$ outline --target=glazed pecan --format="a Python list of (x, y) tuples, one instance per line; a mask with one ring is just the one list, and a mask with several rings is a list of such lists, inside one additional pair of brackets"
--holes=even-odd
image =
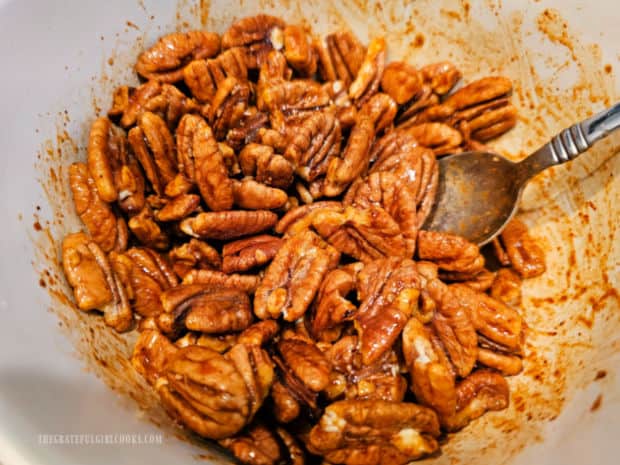
[(398, 224), (383, 208), (373, 205), (363, 208), (349, 207), (337, 210), (330, 209), (318, 210), (311, 215), (312, 225), (317, 232), (338, 250), (343, 253), (364, 262), (388, 256), (395, 256), (406, 257), (411, 255), (412, 249), (405, 239)]
[(419, 70), (423, 77), (424, 83), (428, 84), (435, 94), (442, 96), (450, 92), (461, 78), (462, 74), (452, 62), (438, 62), (423, 67)]
[(235, 47), (243, 47), (247, 68), (254, 69), (258, 69), (266, 60), (268, 55), (271, 50), (280, 50), (283, 46), (283, 31), (285, 27), (285, 23), (279, 18), (262, 14), (256, 16), (243, 18), (236, 22), (223, 34), (221, 43), (223, 49)]
[[(250, 420), (250, 407), (251, 397), (244, 379), (233, 362), (220, 354), (205, 347), (190, 346), (178, 350), (164, 365), (163, 372), (155, 382), (155, 388), (159, 394), (162, 402), (168, 413), (189, 429), (204, 437), (212, 439), (222, 439), (233, 435), (240, 431)], [(151, 357), (145, 357), (149, 362)]]
[(496, 348), (506, 352), (521, 353), (523, 347), (525, 324), (521, 316), (516, 310), (484, 293), (475, 291), (467, 286), (460, 284), (454, 284), (449, 286), (455, 302), (458, 302), (460, 307), (467, 310), (477, 332), (492, 344)]
[(486, 370), (478, 370), (463, 380), (456, 388), (456, 413), (450, 418), (445, 420), (444, 425), (449, 432), (457, 431), (465, 426), (474, 419), (478, 418), (488, 411), (495, 411), (504, 409), (508, 406), (509, 398), (509, 390), (508, 385), (504, 377), (495, 372)]
[(122, 218), (117, 218), (109, 205), (100, 198), (95, 181), (90, 174), (85, 163), (73, 163), (69, 169), (69, 180), (76, 212), (86, 227), (93, 240), (97, 244), (106, 252), (113, 250), (121, 251), (125, 249), (128, 237), (127, 226)]
[(128, 223), (129, 228), (141, 244), (147, 247), (154, 248), (158, 250), (163, 250), (167, 248), (169, 244), (169, 236), (154, 219), (153, 213), (150, 207), (147, 205), (140, 213), (132, 217)]
[(206, 60), (194, 60), (185, 67), (183, 71), (183, 78), (185, 83), (195, 98), (202, 102), (210, 102), (213, 98), (220, 85), (224, 82), (226, 78), (233, 77), (242, 80), (247, 80), (248, 72), (245, 61), (245, 54), (243, 48), (235, 47), (224, 51), (216, 57)]
[(444, 123), (420, 123), (404, 128), (406, 132), (414, 137), (422, 146), (430, 148), (437, 156), (444, 155), (460, 151), (459, 148), (463, 141), (462, 135), (459, 131)]
[(234, 77), (229, 77), (221, 82), (212, 100), (209, 118), (212, 125), (215, 138), (220, 141), (225, 139), (229, 130), (237, 126), (248, 107), (251, 94), (250, 84)]
[(273, 363), (267, 352), (259, 346), (237, 343), (226, 353), (226, 357), (233, 362), (244, 380), (250, 396), (250, 416), (254, 416), (261, 406), (269, 393), (272, 384), (275, 378)]
[(369, 118), (365, 117), (358, 120), (358, 121), (352, 129), (347, 144), (340, 157), (332, 159), (328, 166), (323, 193), (326, 196), (332, 197), (341, 194), (351, 182), (361, 175), (368, 169), (370, 150), (375, 134), (375, 128), (373, 123)]
[(105, 323), (120, 333), (131, 328), (133, 321), (133, 315), (126, 292), (119, 278), (113, 270), (104, 252), (96, 243), (83, 233), (75, 233), (65, 237), (62, 246), (62, 254), (63, 266), (68, 282), (72, 286), (77, 306), (82, 310), (88, 310), (97, 309), (103, 312)]
[(334, 115), (328, 112), (313, 112), (310, 116), (294, 127), (293, 134), (284, 155), (295, 167), (296, 172), (303, 180), (312, 181), (318, 177), (325, 175), (330, 162), (340, 151), (341, 132), (339, 124)]
[(312, 391), (319, 392), (323, 390), (329, 382), (329, 378), (331, 367), (324, 355), (314, 344), (298, 339), (284, 339), (279, 342), (278, 349), (284, 361), (299, 380)]
[(102, 117), (96, 120), (91, 127), (88, 146), (88, 169), (94, 179), (99, 197), (104, 201), (110, 203), (118, 200), (121, 208), (128, 213), (134, 213), (139, 211), (143, 208), (145, 200), (144, 191), (145, 187), (143, 177), (136, 163), (127, 153), (126, 140), (125, 136), (113, 126), (108, 118)]
[(125, 288), (134, 311), (144, 317), (155, 316), (163, 311), (160, 298), (162, 292), (178, 284), (178, 280), (168, 262), (156, 252), (150, 249), (133, 247), (122, 253), (110, 253), (109, 259), (114, 270), (119, 277)]
[(220, 49), (220, 40), (218, 34), (200, 31), (191, 31), (186, 33), (177, 32), (163, 36), (150, 48), (142, 53), (138, 58), (135, 68), (140, 75), (147, 79), (153, 79), (170, 83), (180, 81), (183, 77), (183, 68), (190, 60), (208, 58), (217, 54)]
[(124, 128), (129, 128), (134, 125), (143, 112), (149, 111), (157, 114), (165, 120), (169, 128), (173, 129), (184, 114), (200, 112), (201, 108), (199, 104), (184, 94), (175, 86), (168, 84), (163, 84), (159, 81), (150, 80), (136, 88), (125, 86), (121, 86), (115, 90), (113, 97), (113, 106), (108, 112), (109, 118), (119, 118), (120, 125)]
[(241, 333), (238, 338), (238, 342), (244, 344), (262, 346), (273, 339), (280, 329), (278, 323), (274, 320), (264, 320), (253, 324)]
[(182, 221), (180, 225), (181, 230), (186, 234), (197, 238), (226, 240), (254, 234), (267, 230), (274, 226), (277, 220), (277, 215), (271, 211), (263, 210), (249, 211), (237, 210), (235, 211), (211, 212), (201, 213), (193, 217), (188, 218)]
[(188, 121), (188, 125), (196, 123), (193, 132), (192, 150), (195, 167), (195, 179), (202, 197), (212, 211), (231, 210), (233, 202), (233, 190), (232, 181), (228, 176), (228, 170), (222, 153), (208, 124), (202, 119), (197, 120), (192, 116), (192, 121)]
[(288, 188), (291, 184), (293, 180), (293, 174), (294, 168), (292, 164), (282, 156), (274, 153), (274, 149), (267, 145), (263, 145), (254, 143), (250, 143), (243, 148), (239, 155), (239, 160), (243, 174), (247, 176), (254, 176), (257, 181), (270, 186), (282, 189)]
[(268, 210), (282, 208), (288, 199), (286, 192), (280, 189), (268, 186), (250, 178), (246, 178), (241, 181), (233, 181), (233, 193), (235, 205), (241, 208), (251, 210)]
[(415, 207), (416, 203), (409, 189), (403, 189), (396, 174), (384, 171), (372, 173), (365, 180), (361, 179), (351, 185), (343, 201), (345, 205), (352, 205), (361, 209), (367, 209), (372, 206), (384, 209), (398, 224), (405, 241), (405, 249), (402, 253), (403, 256), (412, 257), (415, 249), (416, 238), (418, 231), (418, 225)]
[(314, 45), (318, 54), (319, 62), (319, 73), (324, 81), (329, 81), (341, 80), (348, 86), (355, 79), (362, 64), (366, 53), (365, 48), (351, 31), (345, 30), (327, 36), (325, 45), (321, 42), (315, 41)]
[(200, 196), (193, 194), (182, 194), (173, 198), (169, 201), (159, 210), (155, 213), (155, 217), (158, 221), (163, 222), (178, 221), (188, 216), (198, 208), (200, 204)]
[(251, 145), (259, 140), (259, 136), (260, 130), (267, 127), (269, 123), (269, 118), (267, 114), (259, 111), (254, 107), (249, 107), (242, 115), (235, 126), (230, 128), (226, 136), (226, 142), (234, 151), (238, 152), (244, 150), (247, 146)]
[(168, 333), (178, 332), (179, 328), (183, 327), (191, 331), (197, 331), (208, 334), (214, 334), (240, 331), (247, 328), (253, 319), (249, 299), (246, 293), (238, 290), (230, 289), (215, 290), (209, 285), (192, 284), (179, 286), (168, 290), (162, 294), (161, 299), (164, 311), (173, 317), (166, 316), (158, 321), (162, 330)]
[(219, 444), (230, 451), (241, 463), (249, 465), (278, 465), (282, 463), (286, 460), (286, 452), (283, 448), (278, 436), (264, 425), (260, 424), (251, 425), (244, 433), (231, 438), (221, 439)]
[(432, 321), (432, 325), (452, 363), (459, 377), (465, 377), (471, 372), (477, 359), (477, 350), (478, 340), (474, 326), (473, 317), (466, 307), (462, 305), (460, 298), (461, 294), (460, 287), (446, 286), (436, 280), (426, 287), (437, 304), (437, 308)]
[(177, 275), (182, 278), (192, 269), (219, 269), (222, 265), (222, 261), (219, 255), (218, 251), (205, 242), (192, 238), (187, 242), (172, 249), (169, 253), (169, 257), (172, 262), (173, 268)]
[(428, 108), (420, 115), (421, 121), (447, 121), (455, 127), (461, 125), (461, 129), (465, 134), (466, 138), (471, 138), (481, 141), (485, 141), (504, 133), (516, 124), (517, 112), (506, 96), (512, 91), (512, 82), (506, 77), (487, 77), (474, 82), (460, 89), (450, 96), (443, 103)]
[(136, 157), (144, 170), (146, 177), (151, 183), (155, 192), (159, 195), (163, 194), (165, 185), (177, 175), (177, 161), (174, 140), (164, 120), (156, 114), (148, 111), (141, 114), (138, 120), (138, 126), (131, 129), (128, 134), (129, 142)]
[(208, 285), (212, 287), (223, 288), (238, 289), (250, 293), (255, 293), (260, 281), (260, 276), (236, 274), (226, 274), (220, 271), (205, 269), (192, 269), (183, 278), (183, 284), (191, 284), (195, 283)]
[(408, 370), (411, 377), (411, 389), (419, 402), (434, 409), (437, 413), (441, 421), (453, 415), (456, 410), (455, 374), (436, 334), (432, 328), (424, 325), (416, 318), (411, 318), (404, 329), (402, 336), (402, 348)]
[(136, 341), (131, 358), (131, 362), (136, 371), (141, 374), (150, 385), (154, 386), (159, 378), (164, 375), (164, 368), (167, 362), (178, 352), (178, 348), (167, 338), (158, 331), (149, 329), (140, 333)]
[(434, 452), (439, 447), (435, 438), (439, 436), (439, 425), (436, 414), (430, 409), (411, 403), (393, 402), (373, 400), (347, 400), (333, 403), (327, 407), (319, 423), (311, 430), (307, 442), (307, 446), (310, 452), (323, 456), (329, 463), (357, 465), (403, 465), (411, 461)]
[(522, 284), (520, 276), (514, 271), (512, 269), (502, 268), (497, 273), (490, 289), (490, 295), (494, 298), (512, 306), (519, 307), (521, 304), (522, 297), (521, 290), (521, 284)]
[(356, 118), (369, 118), (374, 124), (377, 133), (391, 127), (397, 112), (397, 104), (388, 94), (382, 93), (376, 93), (363, 104), (357, 113)]
[(271, 113), (280, 112), (286, 115), (293, 115), (300, 113), (321, 109), (330, 103), (330, 99), (328, 94), (322, 85), (315, 81), (307, 79), (297, 79), (289, 81), (283, 80), (274, 81), (260, 88), (257, 97), (257, 108), (262, 111), (267, 111)]
[(289, 388), (285, 386), (282, 382), (276, 381), (272, 386), (270, 394), (273, 405), (273, 413), (277, 421), (285, 424), (291, 422), (300, 416), (301, 412), (301, 406), (294, 394), (290, 392)]
[(332, 337), (338, 338), (340, 335), (340, 331), (333, 331), (353, 316), (357, 308), (351, 301), (346, 298), (356, 287), (356, 273), (361, 269), (362, 265), (358, 264), (356, 269), (340, 269), (332, 270), (325, 276), (313, 305), (310, 329), (313, 336), (318, 340), (328, 340)]
[(523, 368), (523, 364), (522, 359), (518, 356), (505, 353), (485, 348), (479, 348), (477, 361), (480, 364), (494, 369), (506, 376), (510, 376), (515, 375), (521, 372)]
[(208, 348), (222, 354), (226, 352), (230, 349), (237, 343), (238, 333), (220, 334), (202, 334), (189, 332), (174, 342), (175, 346), (181, 348), (194, 345)]
[(286, 321), (294, 321), (304, 314), (314, 297), (325, 274), (337, 264), (340, 254), (332, 247), (311, 231), (306, 231), (291, 238), (284, 243), (269, 266), (261, 283), (255, 294), (254, 305), (254, 312), (260, 319), (277, 318), (282, 315)]
[(398, 61), (389, 63), (385, 68), (381, 80), (381, 88), (387, 94), (399, 105), (406, 103), (421, 93), (424, 80), (422, 73), (418, 72), (414, 67), (404, 62)]
[(377, 92), (380, 84), (385, 65), (386, 46), (384, 38), (373, 38), (368, 46), (364, 60), (358, 71), (354, 80), (349, 87), (349, 96), (356, 104), (359, 107)]
[(358, 299), (362, 302), (353, 319), (360, 339), (360, 348), (364, 364), (371, 364), (378, 360), (384, 353), (390, 349), (399, 336), (407, 321), (416, 311), (420, 294), (421, 282), (415, 263), (410, 260), (392, 257), (370, 262), (360, 271), (357, 277)]
[(529, 278), (538, 276), (544, 272), (546, 268), (545, 263), (545, 258), (543, 250), (529, 234), (526, 225), (519, 220), (513, 218), (506, 226), (501, 235), (501, 241), (502, 241), (509, 259), (512, 266), (522, 278)]
[(459, 281), (477, 291), (486, 292), (492, 285), (496, 277), (496, 273), (484, 269), (473, 276), (468, 273), (463, 274), (456, 272), (452, 273), (448, 272), (442, 272), (440, 275), (442, 280), (447, 281)]
[(474, 276), (482, 270), (484, 266), (484, 258), (480, 253), (478, 246), (459, 236), (453, 234), (421, 230), (418, 235), (418, 255), (421, 259), (432, 261), (438, 265), (440, 269), (450, 272), (466, 273), (472, 276)]
[(284, 54), (289, 65), (298, 72), (301, 76), (310, 77), (317, 71), (317, 55), (311, 44), (308, 36), (302, 27), (295, 25), (290, 25), (285, 27), (283, 32)]
[(223, 257), (222, 270), (226, 273), (241, 272), (246, 271), (252, 268), (264, 265), (273, 259), (283, 243), (282, 239), (273, 236), (265, 235), (260, 235), (228, 243), (223, 248), (222, 253)]
[(320, 201), (307, 205), (295, 207), (286, 213), (278, 222), (274, 229), (277, 233), (282, 234), (288, 233), (290, 231), (293, 233), (297, 232), (307, 227), (312, 223), (313, 217), (312, 213), (316, 211), (325, 209), (331, 211), (340, 209), (342, 205), (340, 202), (334, 201)]

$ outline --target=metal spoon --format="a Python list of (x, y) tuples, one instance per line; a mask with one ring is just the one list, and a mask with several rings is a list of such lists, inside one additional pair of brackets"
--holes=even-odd
[(523, 189), (530, 178), (549, 167), (572, 160), (587, 150), (595, 143), (620, 127), (620, 102), (610, 108), (594, 116), (563, 130), (546, 144), (522, 161), (515, 163), (493, 153), (472, 151), (449, 156), (439, 159), (439, 183), (435, 205), (424, 224), (423, 229), (458, 234), (479, 245), (487, 243), (499, 234), (515, 213)]

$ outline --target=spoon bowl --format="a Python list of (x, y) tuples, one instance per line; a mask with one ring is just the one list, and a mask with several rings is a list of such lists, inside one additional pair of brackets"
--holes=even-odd
[(479, 245), (484, 245), (499, 234), (517, 210), (519, 199), (524, 187), (529, 179), (549, 167), (572, 160), (589, 149), (592, 145), (620, 127), (620, 103), (566, 129), (565, 129), (528, 157), (516, 164), (494, 153), (479, 151), (466, 152), (448, 156), (439, 160), (439, 182), (435, 204), (424, 224), (423, 229), (457, 234)]

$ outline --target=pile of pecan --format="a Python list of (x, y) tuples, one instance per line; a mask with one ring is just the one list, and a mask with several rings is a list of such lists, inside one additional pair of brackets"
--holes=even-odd
[(68, 235), (61, 246), (64, 269), (79, 309), (101, 311), (106, 323), (117, 331), (139, 331), (132, 361), (174, 419), (193, 432), (216, 441), (243, 462), (254, 465), (314, 462), (355, 465), (402, 464), (437, 452), (442, 433), (457, 431), (487, 411), (504, 409), (510, 400), (506, 377), (522, 371), (525, 325), (519, 312), (521, 280), (544, 272), (544, 256), (520, 222), (512, 222), (495, 246), (501, 269), (489, 272), (477, 246), (460, 237), (423, 230), (424, 221), (434, 201), (438, 179), (437, 156), (476, 148), (515, 125), (516, 111), (509, 101), (512, 83), (505, 77), (487, 77), (454, 90), (462, 75), (450, 62), (418, 67), (399, 61), (386, 64), (386, 43), (378, 37), (365, 46), (349, 30), (334, 33), (319, 41), (305, 29), (271, 16), (261, 15), (236, 21), (223, 35), (201, 31), (167, 34), (139, 56), (135, 69), (144, 82), (137, 88), (122, 86), (115, 91), (111, 110), (91, 125), (87, 162), (70, 166), (70, 182), (76, 209), (87, 231)]

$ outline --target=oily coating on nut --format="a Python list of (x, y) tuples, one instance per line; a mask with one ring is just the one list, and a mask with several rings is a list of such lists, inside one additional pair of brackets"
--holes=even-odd
[(237, 20), (221, 35), (207, 31), (174, 32), (158, 39), (138, 56), (134, 69), (143, 82), (116, 88), (108, 114), (92, 120), (85, 163), (75, 162), (68, 170), (74, 205), (85, 231), (66, 235), (62, 247), (63, 266), (79, 311), (102, 313), (105, 323), (118, 332), (137, 331), (131, 364), (152, 388), (171, 418), (186, 429), (218, 443), (241, 462), (251, 465), (305, 464), (398, 465), (439, 453), (442, 434), (457, 431), (488, 411), (501, 410), (509, 404), (508, 376), (517, 375), (527, 362), (525, 322), (520, 312), (522, 280), (544, 273), (544, 253), (521, 221), (512, 221), (494, 244), (501, 268), (490, 270), (480, 249), (460, 236), (424, 230), (424, 222), (434, 203), (440, 174), (437, 157), (477, 148), (516, 125), (516, 109), (510, 99), (514, 83), (504, 76), (487, 76), (456, 88), (463, 75), (453, 62), (436, 62), (421, 67), (404, 61), (387, 61), (390, 44), (382, 37), (372, 37), (366, 45), (349, 30), (334, 31), (322, 39), (305, 26), (264, 14)]

